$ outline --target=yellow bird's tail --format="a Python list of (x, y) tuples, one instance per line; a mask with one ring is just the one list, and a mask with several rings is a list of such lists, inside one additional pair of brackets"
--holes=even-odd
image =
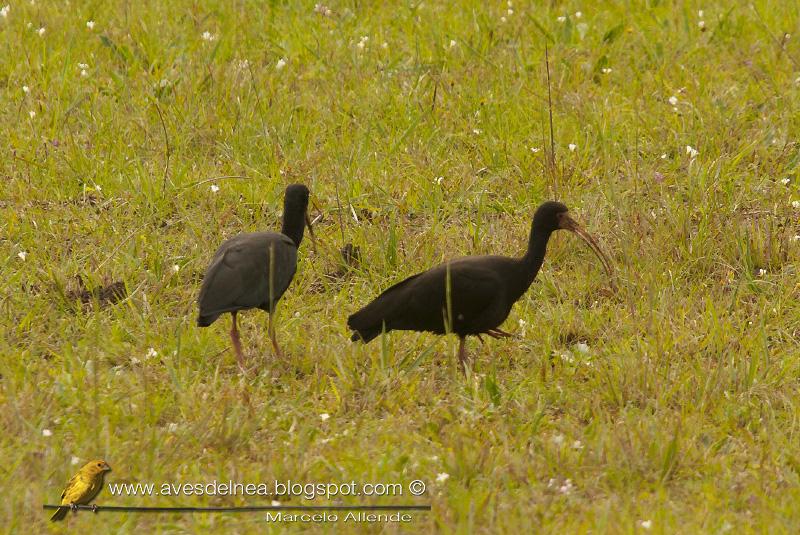
[(68, 505), (58, 508), (51, 518), (50, 520), (54, 522), (59, 521), (64, 519), (69, 509)]

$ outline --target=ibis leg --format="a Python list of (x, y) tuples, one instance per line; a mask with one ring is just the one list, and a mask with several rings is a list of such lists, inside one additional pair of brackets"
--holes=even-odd
[(459, 348), (458, 353), (459, 365), (462, 371), (462, 373), (466, 374), (466, 362), (468, 357), (466, 352), (465, 341), (465, 337), (459, 337)]
[(273, 314), (269, 312), (268, 317), (268, 331), (273, 347), (275, 355), (281, 358), (283, 355), (277, 343), (273, 321)]
[(500, 329), (491, 329), (485, 333), (494, 338), (506, 338), (513, 337), (513, 335)]
[(230, 333), (231, 340), (236, 354), (237, 361), (240, 367), (240, 368), (244, 369), (244, 360), (237, 324), (237, 313), (235, 310), (232, 314), (232, 325)]

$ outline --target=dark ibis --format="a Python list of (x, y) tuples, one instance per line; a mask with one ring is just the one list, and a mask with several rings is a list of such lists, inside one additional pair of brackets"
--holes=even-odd
[(464, 370), (466, 361), (465, 338), (469, 335), (486, 335), (497, 338), (512, 336), (499, 328), (508, 316), (513, 305), (526, 291), (532, 283), (543, 263), (548, 242), (553, 232), (560, 229), (571, 231), (584, 240), (598, 257), (610, 278), (611, 274), (610, 262), (593, 237), (584, 230), (569, 216), (567, 207), (562, 203), (551, 201), (540, 204), (534, 215), (526, 254), (519, 258), (496, 256), (471, 256), (455, 259), (408, 278), (387, 289), (365, 307), (349, 316), (347, 325), (353, 331), (352, 340), (367, 343), (383, 333), (395, 330), (427, 331), (438, 334), (455, 333), (460, 339), (458, 355), (460, 367)]
[(205, 273), (199, 296), (198, 327), (210, 326), (223, 313), (230, 312), (232, 316), (231, 339), (239, 365), (244, 369), (244, 360), (237, 325), (237, 315), (239, 311), (257, 308), (266, 311), (269, 317), (268, 331), (276, 355), (282, 355), (276, 339), (273, 322), (273, 315), (278, 302), (292, 281), (297, 268), (297, 253), (304, 234), (304, 226), (308, 227), (313, 242), (314, 236), (308, 215), (309, 189), (301, 184), (293, 184), (286, 188), (281, 232), (259, 232), (239, 234), (225, 241), (217, 250)]

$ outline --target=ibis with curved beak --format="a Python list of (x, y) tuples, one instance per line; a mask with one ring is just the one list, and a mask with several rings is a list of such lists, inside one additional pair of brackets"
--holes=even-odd
[(232, 315), (231, 339), (239, 365), (244, 369), (244, 359), (237, 324), (237, 315), (239, 311), (257, 308), (266, 311), (269, 317), (268, 332), (276, 355), (282, 355), (275, 336), (273, 317), (277, 303), (289, 286), (297, 270), (297, 253), (304, 234), (304, 226), (308, 227), (311, 238), (315, 241), (308, 213), (309, 191), (305, 185), (293, 184), (286, 188), (281, 232), (259, 232), (239, 234), (227, 240), (218, 248), (205, 272), (199, 296), (198, 326), (203, 327), (209, 326), (221, 315), (228, 312)]

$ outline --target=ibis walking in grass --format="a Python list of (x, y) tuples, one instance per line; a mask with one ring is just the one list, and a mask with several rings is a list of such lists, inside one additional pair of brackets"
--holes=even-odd
[(541, 204), (534, 214), (527, 251), (521, 258), (497, 256), (472, 256), (456, 259), (410, 277), (386, 290), (366, 306), (348, 318), (347, 326), (355, 332), (351, 340), (368, 342), (385, 332), (396, 330), (426, 331), (438, 334), (455, 333), (460, 339), (458, 357), (463, 371), (466, 361), (465, 336), (486, 334), (495, 338), (512, 336), (498, 328), (508, 316), (513, 305), (526, 291), (535, 278), (543, 262), (548, 241), (553, 232), (560, 229), (570, 230), (584, 240), (600, 259), (607, 273), (611, 276), (610, 262), (595, 240), (569, 216), (567, 206), (551, 201)]
[(239, 365), (244, 369), (244, 360), (237, 325), (237, 312), (258, 307), (269, 314), (268, 332), (276, 355), (282, 355), (276, 340), (273, 322), (273, 315), (277, 303), (293, 279), (297, 266), (297, 252), (304, 235), (304, 225), (308, 226), (312, 241), (314, 237), (307, 211), (309, 200), (309, 191), (305, 185), (294, 184), (287, 187), (285, 194), (282, 229), (280, 233), (268, 232), (242, 233), (227, 240), (219, 247), (205, 273), (199, 297), (199, 314), (196, 323), (201, 327), (210, 326), (222, 313), (231, 312), (232, 324), (230, 335)]

